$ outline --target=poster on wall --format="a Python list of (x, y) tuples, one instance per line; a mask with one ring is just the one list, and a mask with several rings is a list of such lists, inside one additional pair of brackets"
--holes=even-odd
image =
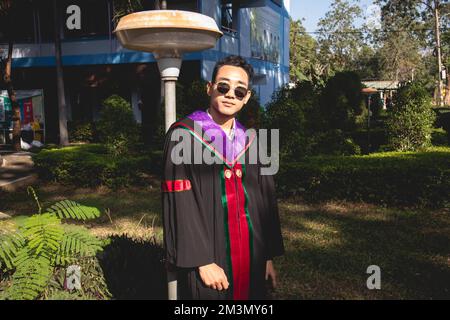
[(6, 121), (6, 117), (4, 105), (3, 98), (0, 97), (0, 122), (4, 122)]
[(1, 94), (2, 93), (0, 90), (0, 128), (7, 128), (9, 127), (9, 123), (11, 116), (11, 103), (9, 98), (8, 97)]
[(23, 124), (28, 124), (33, 121), (33, 110), (32, 99), (30, 98), (23, 100)]
[(281, 38), (280, 33), (281, 27), (281, 23), (279, 15), (267, 8), (252, 8), (250, 11), (250, 21), (251, 29), (250, 33), (251, 51), (251, 57), (259, 59), (279, 63), (281, 62)]
[[(38, 139), (42, 142), (46, 142), (43, 136), (45, 130), (44, 101), (43, 90), (40, 89), (36, 90), (16, 90), (16, 96), (20, 111), (21, 124), (22, 130), (32, 127), (35, 132), (35, 137), (38, 136), (44, 139)], [(7, 93), (7, 91), (0, 91), (0, 130), (12, 130), (12, 124), (11, 120), (12, 112), (12, 105)], [(0, 132), (0, 134), (5, 135), (5, 132)]]

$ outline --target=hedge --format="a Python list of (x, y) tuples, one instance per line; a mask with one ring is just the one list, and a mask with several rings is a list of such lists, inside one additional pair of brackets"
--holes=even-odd
[(362, 201), (371, 203), (400, 206), (438, 207), (448, 207), (450, 203), (450, 147), (436, 147), (426, 152), (407, 152), (401, 153), (393, 152), (379, 153), (366, 156), (332, 157), (312, 157), (300, 162), (288, 163), (282, 165), (276, 178), (279, 192), (283, 195), (299, 195), (308, 201), (341, 200)]
[(159, 174), (161, 166), (160, 154), (156, 153), (150, 153), (137, 156), (117, 157), (111, 157), (104, 146), (95, 144), (89, 144), (56, 149), (44, 150), (33, 156), (34, 163), (40, 177), (45, 180), (85, 187), (89, 187), (103, 185), (113, 188), (123, 187), (132, 184), (137, 184), (142, 183), (142, 173)]

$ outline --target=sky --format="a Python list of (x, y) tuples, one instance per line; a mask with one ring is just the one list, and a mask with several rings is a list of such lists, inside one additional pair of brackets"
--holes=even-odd
[[(333, 0), (290, 0), (291, 11), (291, 15), (294, 20), (301, 19), (303, 24), (305, 27), (307, 32), (313, 32), (317, 30), (317, 24), (320, 18), (324, 17), (330, 6)], [(373, 4), (373, 0), (360, 0), (359, 2), (364, 13), (368, 7)]]

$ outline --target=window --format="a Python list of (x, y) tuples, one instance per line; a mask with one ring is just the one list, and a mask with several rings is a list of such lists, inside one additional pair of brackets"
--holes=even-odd
[(226, 0), (222, 0), (221, 5), (221, 26), (222, 30), (231, 35), (236, 36), (237, 36), (238, 32), (237, 31), (237, 23), (238, 19), (237, 15), (239, 7), (237, 1)]
[[(111, 20), (109, 13), (107, 0), (73, 0), (71, 1), (64, 1), (62, 16), (65, 18), (62, 19), (64, 30), (64, 38), (66, 39), (87, 38), (97, 36), (107, 36), (109, 35)], [(77, 29), (71, 30), (66, 27), (66, 20), (69, 15), (66, 12), (67, 7), (71, 5), (76, 5), (80, 7), (81, 11), (81, 29)]]

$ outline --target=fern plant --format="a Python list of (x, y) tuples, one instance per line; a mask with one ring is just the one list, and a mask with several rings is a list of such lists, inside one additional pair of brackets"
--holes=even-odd
[(90, 259), (95, 258), (97, 252), (102, 251), (102, 241), (91, 234), (87, 228), (79, 225), (71, 225), (64, 223), (68, 219), (83, 221), (94, 219), (100, 216), (100, 212), (97, 208), (84, 206), (72, 201), (67, 200), (59, 201), (44, 211), (33, 189), (29, 188), (28, 192), (32, 194), (37, 204), (38, 213), (28, 217), (21, 216), (0, 222), (0, 269), (2, 273), (10, 275), (10, 285), (0, 294), (0, 298), (9, 299), (36, 299), (41, 297), (51, 282), (56, 270), (65, 268), (72, 263), (78, 263), (84, 259)]

